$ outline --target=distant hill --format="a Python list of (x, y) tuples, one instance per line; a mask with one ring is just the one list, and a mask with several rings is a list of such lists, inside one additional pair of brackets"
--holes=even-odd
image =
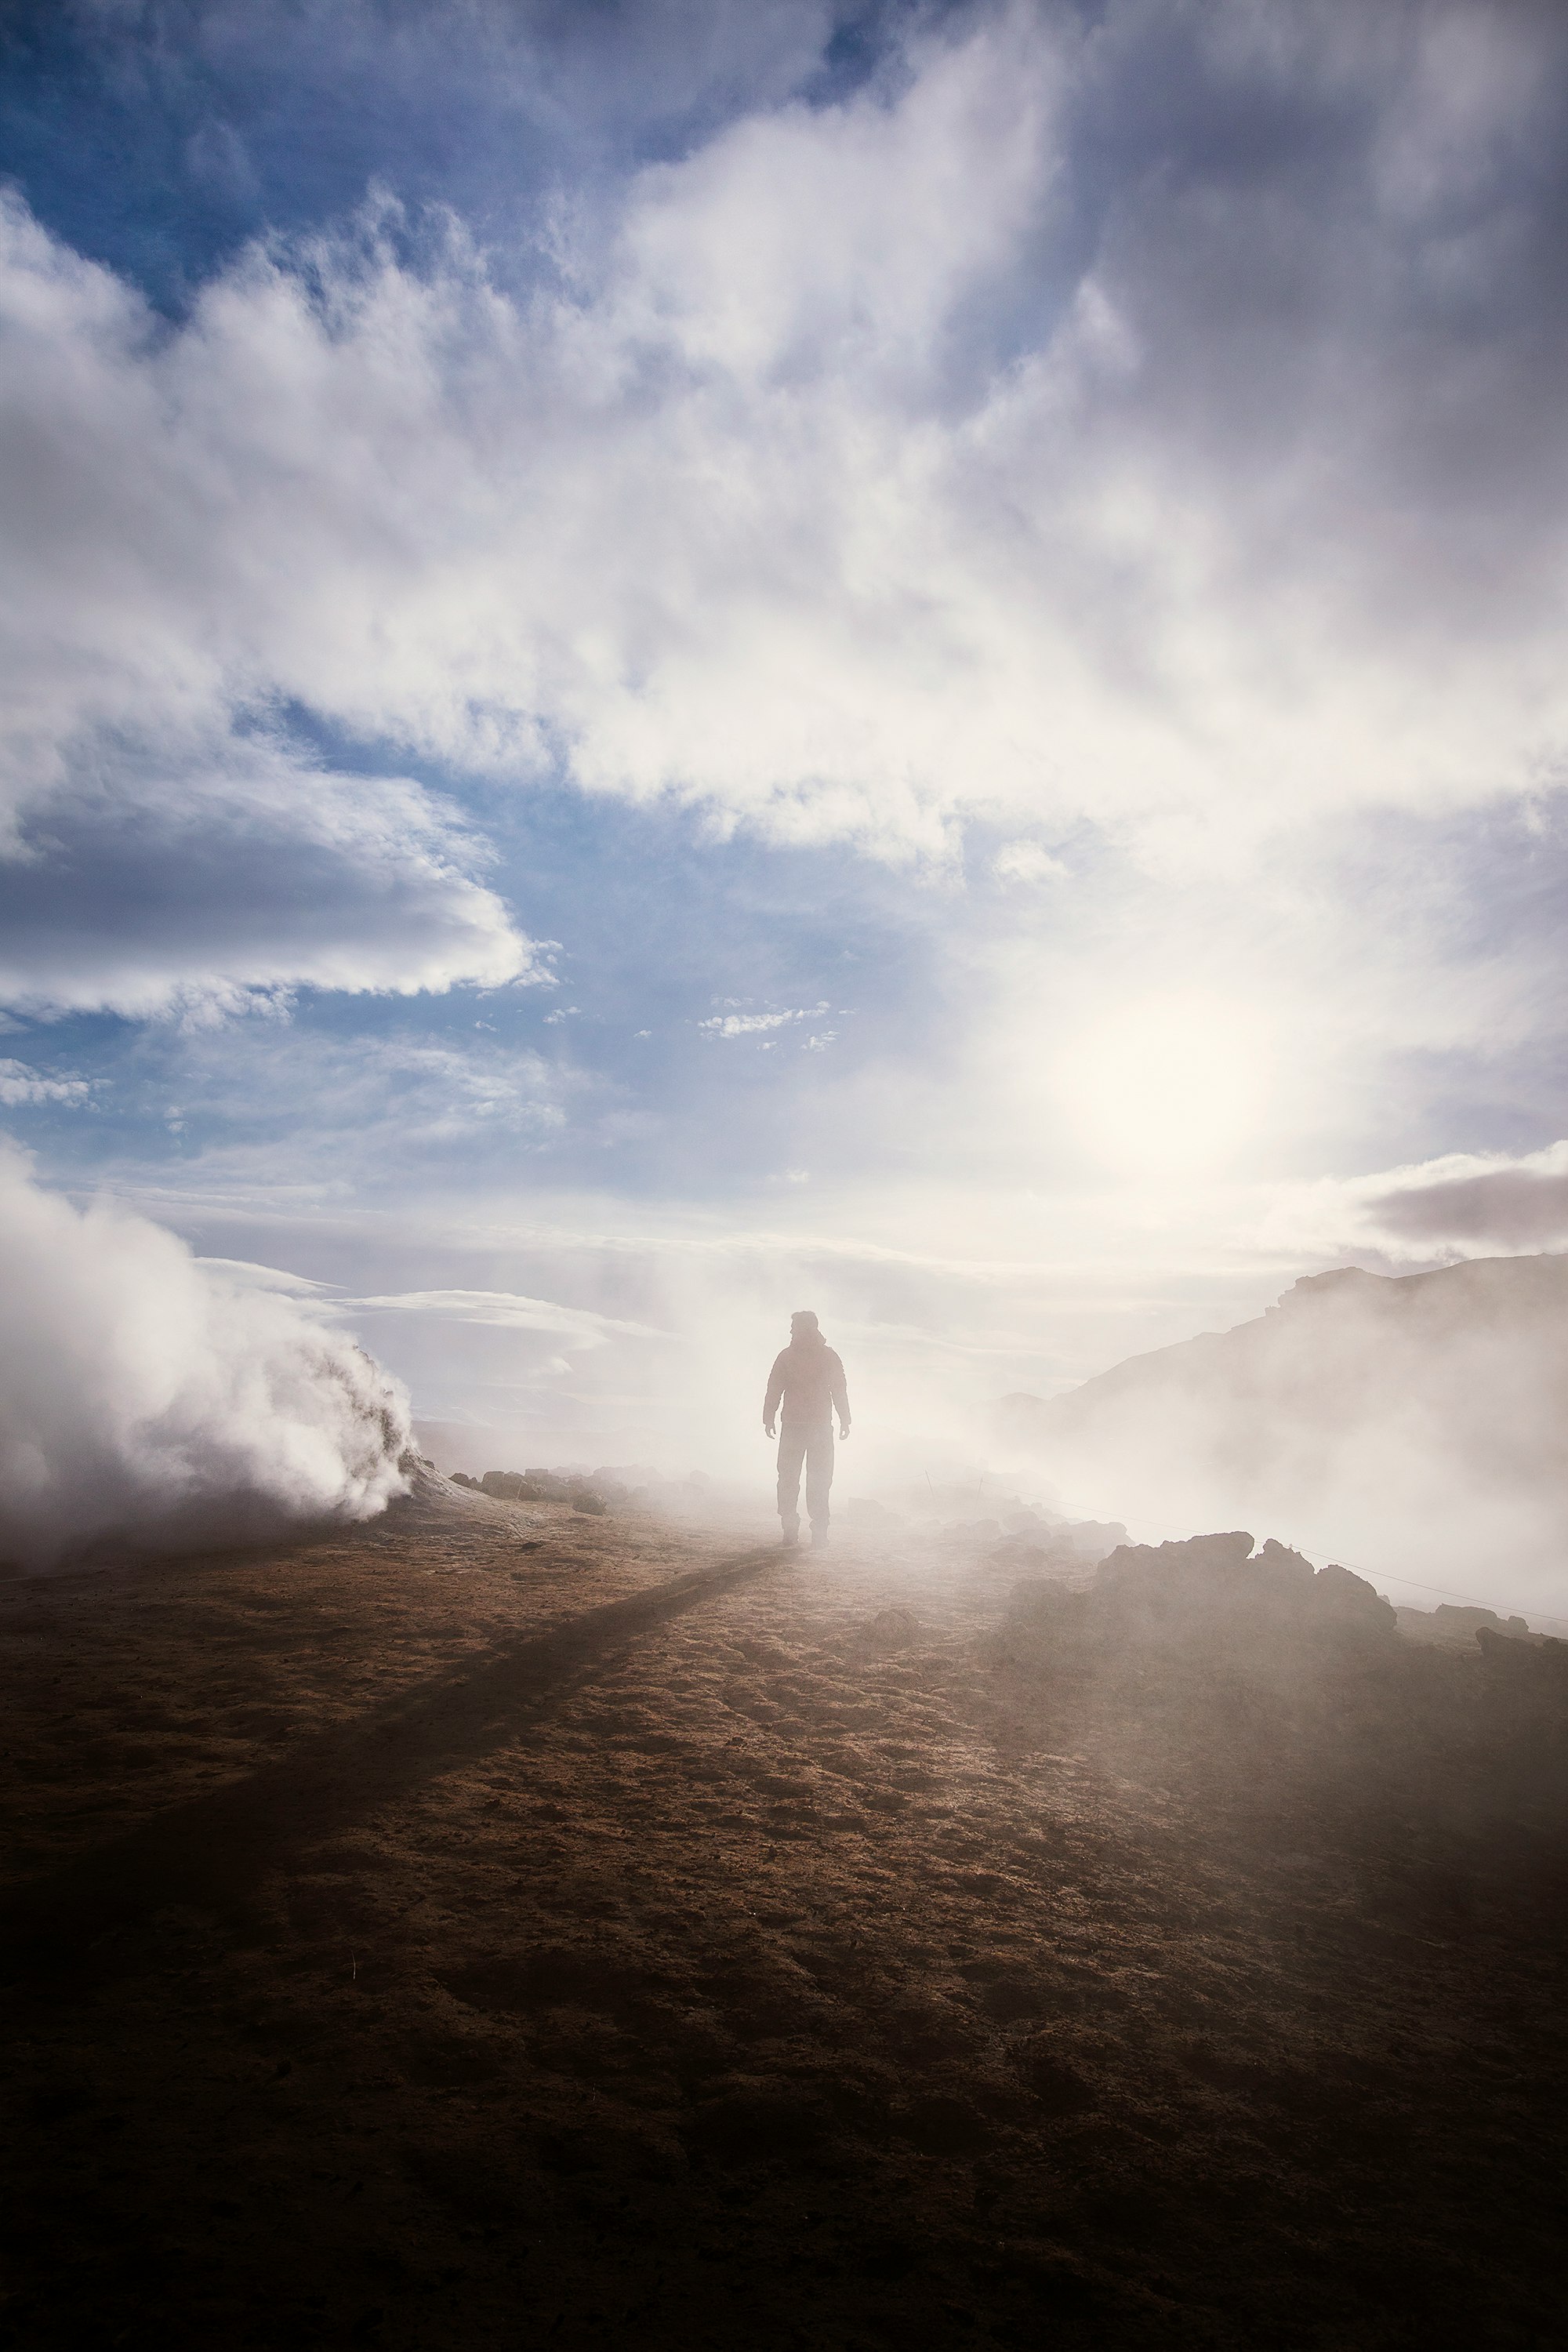
[(1485, 1260), (1398, 1278), (1348, 1268), (1302, 1278), (1260, 1318), (1130, 1360), (1053, 1401), (1015, 1394), (997, 1407), (998, 1434), (1013, 1452), (1047, 1466), (1073, 1507), (1110, 1513), (1164, 1530), (1256, 1523), (1307, 1549), (1364, 1553), (1372, 1565), (1490, 1599), (1496, 1594), (1568, 1612), (1568, 1254)]

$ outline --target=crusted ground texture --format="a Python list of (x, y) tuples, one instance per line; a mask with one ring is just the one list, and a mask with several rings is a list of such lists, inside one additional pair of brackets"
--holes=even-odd
[(1415, 1644), (1376, 1598), (1237, 1536), (1065, 1574), (1020, 1572), (1016, 1553), (890, 1534), (782, 1558), (756, 1526), (709, 1527), (496, 1500), (431, 1481), (377, 1524), (276, 1551), (110, 1565), (4, 1583), (9, 2074), (0, 2341), (11, 2347), (1539, 2347), (1563, 2335), (1564, 1824), (1568, 1818), (1568, 1649), (1498, 1637)]

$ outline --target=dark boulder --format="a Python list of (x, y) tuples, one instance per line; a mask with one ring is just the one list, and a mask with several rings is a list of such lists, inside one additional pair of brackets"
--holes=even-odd
[[(610, 1503), (598, 1479), (590, 1484), (581, 1474), (561, 1473), (533, 1467), (524, 1472), (487, 1471), (477, 1485), (494, 1500), (508, 1502), (552, 1502), (568, 1505), (578, 1511), (595, 1516), (606, 1514)], [(617, 1496), (625, 1494), (624, 1488), (615, 1487)]]
[(1504, 1638), (1526, 1641), (1532, 1639), (1526, 1619), (1513, 1614), (1505, 1619), (1486, 1606), (1443, 1603), (1430, 1612), (1402, 1606), (1397, 1612), (1398, 1630), (1404, 1638), (1428, 1646), (1453, 1647), (1472, 1652), (1477, 1635), (1484, 1630)]
[(1307, 1558), (1271, 1538), (1255, 1555), (1251, 1535), (1239, 1529), (1152, 1546), (1121, 1545), (1101, 1561), (1088, 1592), (1075, 1600), (1052, 1580), (1032, 1581), (1014, 1593), (1005, 1628), (1010, 1646), (1040, 1653), (1057, 1640), (1072, 1645), (1087, 1641), (1106, 1654), (1151, 1650), (1210, 1656), (1282, 1655), (1298, 1647), (1384, 1643), (1394, 1636), (1396, 1614), (1366, 1580), (1336, 1563), (1316, 1571)]

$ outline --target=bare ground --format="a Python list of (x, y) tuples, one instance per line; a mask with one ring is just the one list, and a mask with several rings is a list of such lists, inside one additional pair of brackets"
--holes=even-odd
[(1564, 1705), (1552, 1666), (1413, 1654), (1307, 1684), (1061, 1654), (1006, 1603), (1013, 1573), (963, 1557), (862, 1542), (786, 1559), (741, 1532), (511, 1509), (444, 1496), (357, 1534), (270, 1553), (126, 1566), (0, 1584), (8, 1827), (4, 1972), (10, 2030), (0, 2343), (15, 2347), (1538, 2347), (1564, 2337)]

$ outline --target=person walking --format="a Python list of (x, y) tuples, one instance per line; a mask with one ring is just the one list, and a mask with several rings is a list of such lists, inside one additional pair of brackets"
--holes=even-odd
[(800, 1540), (799, 1497), (802, 1466), (805, 1468), (807, 1506), (814, 1545), (824, 1546), (828, 1541), (829, 1501), (835, 1458), (833, 1419), (837, 1412), (840, 1439), (847, 1439), (851, 1425), (844, 1368), (838, 1355), (825, 1343), (815, 1312), (800, 1311), (792, 1316), (790, 1343), (774, 1360), (762, 1411), (764, 1434), (772, 1440), (782, 1403), (782, 1433), (779, 1437), (777, 1501), (784, 1547), (794, 1547)]

